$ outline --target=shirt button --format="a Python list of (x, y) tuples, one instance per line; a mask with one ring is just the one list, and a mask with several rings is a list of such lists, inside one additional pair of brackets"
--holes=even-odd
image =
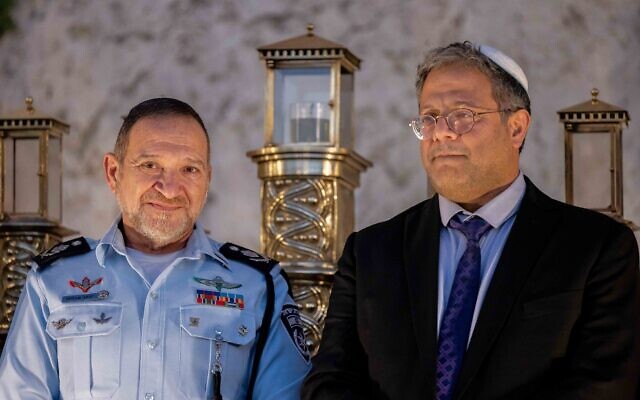
[(147, 347), (152, 350), (154, 350), (156, 348), (157, 344), (155, 341), (149, 340), (151, 341), (147, 341)]
[(150, 291), (150, 296), (153, 300), (157, 299), (158, 295), (156, 291), (152, 291), (151, 293)]
[(84, 331), (86, 328), (86, 323), (84, 322), (79, 322), (77, 325), (77, 330), (80, 331)]
[(155, 398), (154, 394), (152, 393), (146, 393), (144, 398), (146, 399), (144, 400), (154, 400)]

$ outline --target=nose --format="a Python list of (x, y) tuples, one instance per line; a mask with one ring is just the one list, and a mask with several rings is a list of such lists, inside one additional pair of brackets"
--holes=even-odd
[(454, 140), (458, 135), (450, 129), (447, 121), (444, 116), (438, 116), (434, 129), (432, 137), (432, 141), (441, 141), (447, 139)]
[(154, 185), (154, 188), (163, 195), (166, 199), (172, 199), (180, 196), (182, 192), (182, 186), (180, 180), (179, 174), (175, 172), (167, 170), (164, 170), (159, 176), (157, 180)]

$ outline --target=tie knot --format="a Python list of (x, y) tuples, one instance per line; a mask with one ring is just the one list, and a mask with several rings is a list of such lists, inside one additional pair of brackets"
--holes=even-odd
[(492, 227), (490, 224), (480, 217), (475, 216), (461, 223), (456, 217), (451, 218), (449, 222), (450, 227), (459, 231), (466, 237), (467, 241), (479, 241), (484, 234), (489, 231)]

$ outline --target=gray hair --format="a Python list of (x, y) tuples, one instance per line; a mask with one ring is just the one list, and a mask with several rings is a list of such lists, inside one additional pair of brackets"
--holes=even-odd
[(417, 66), (416, 94), (419, 100), (425, 82), (430, 72), (437, 68), (450, 65), (461, 65), (474, 68), (488, 77), (492, 85), (492, 94), (500, 109), (518, 110), (523, 108), (531, 114), (530, 100), (527, 92), (518, 81), (469, 42), (453, 43), (445, 47), (441, 47), (430, 50), (425, 56), (422, 63)]
[(207, 159), (210, 159), (210, 141), (208, 132), (199, 114), (188, 104), (177, 99), (161, 97), (145, 100), (132, 108), (124, 119), (116, 140), (114, 151), (116, 157), (119, 162), (123, 161), (128, 147), (131, 130), (134, 124), (139, 120), (146, 117), (169, 116), (181, 116), (192, 117), (200, 126), (203, 130), (207, 141)]

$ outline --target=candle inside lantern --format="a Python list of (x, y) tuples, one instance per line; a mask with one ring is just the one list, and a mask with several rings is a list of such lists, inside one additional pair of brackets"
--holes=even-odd
[(329, 130), (330, 114), (329, 105), (325, 103), (315, 102), (297, 102), (290, 105), (291, 127), (291, 142), (296, 143), (312, 143), (329, 142)]

